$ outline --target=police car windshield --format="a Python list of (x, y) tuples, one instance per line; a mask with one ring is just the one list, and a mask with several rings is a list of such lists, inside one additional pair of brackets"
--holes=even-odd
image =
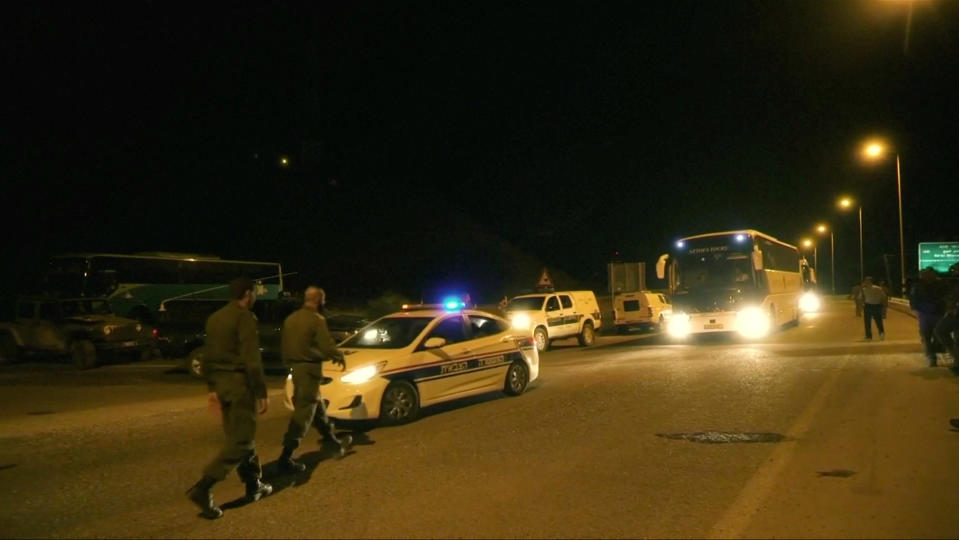
[(541, 309), (546, 296), (534, 296), (532, 297), (525, 297), (515, 298), (510, 301), (506, 307), (506, 311), (537, 311)]
[(340, 344), (340, 347), (349, 348), (399, 349), (408, 346), (418, 337), (434, 317), (385, 317), (364, 328)]

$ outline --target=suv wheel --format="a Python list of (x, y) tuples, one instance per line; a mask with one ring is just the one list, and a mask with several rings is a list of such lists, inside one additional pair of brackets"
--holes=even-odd
[(578, 336), (578, 341), (581, 346), (589, 346), (593, 344), (595, 340), (595, 332), (593, 326), (591, 322), (588, 321), (584, 323), (581, 333)]
[(203, 347), (198, 347), (189, 353), (189, 354), (186, 358), (186, 366), (191, 376), (201, 379), (204, 378), (203, 367), (203, 356), (204, 354)]
[(550, 341), (546, 329), (542, 327), (535, 328), (533, 335), (534, 343), (539, 352), (544, 352), (550, 349)]
[(77, 368), (83, 370), (92, 368), (97, 365), (97, 353), (93, 344), (90, 340), (82, 339), (74, 340), (70, 345), (70, 353), (72, 361)]

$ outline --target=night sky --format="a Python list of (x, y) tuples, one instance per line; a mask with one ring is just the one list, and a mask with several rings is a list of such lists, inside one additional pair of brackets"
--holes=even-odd
[[(959, 2), (925, 0), (910, 3), (885, 0), (720, 2), (699, 0), (654, 3), (322, 2), (306, 4), (62, 3), (30, 2), (5, 14), (5, 212), (13, 229), (2, 277), (6, 295), (33, 285), (47, 255), (67, 251), (177, 251), (281, 262), (301, 280), (317, 282), (335, 294), (366, 298), (390, 290), (417, 297), (448, 286), (473, 291), (484, 302), (533, 286), (543, 265), (566, 285), (606, 290), (605, 264), (612, 259), (653, 262), (680, 235), (753, 227), (796, 245), (820, 221), (834, 225), (840, 287), (847, 288), (858, 274), (858, 224), (855, 214), (835, 211), (838, 195), (853, 195), (863, 202), (866, 273), (883, 277), (883, 254), (898, 268), (898, 229), (895, 158), (869, 165), (857, 157), (867, 135), (884, 134), (901, 156), (907, 271), (915, 272), (917, 241), (957, 240)], [(829, 238), (819, 244), (820, 276), (828, 272)]]

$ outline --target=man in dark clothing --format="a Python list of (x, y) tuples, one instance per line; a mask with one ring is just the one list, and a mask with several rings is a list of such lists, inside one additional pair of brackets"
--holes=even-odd
[(959, 330), (959, 276), (949, 279), (949, 286), (944, 296), (944, 302), (945, 310), (944, 314), (936, 325), (934, 331), (934, 337), (952, 357), (953, 361), (953, 369), (959, 369), (959, 347), (957, 347), (957, 338)]
[(914, 285), (909, 298), (911, 309), (917, 313), (920, 335), (923, 345), (925, 355), (930, 367), (937, 366), (936, 347), (933, 341), (933, 333), (937, 324), (943, 313), (943, 293), (939, 279), (933, 268), (927, 267), (921, 271), (919, 281)]
[(272, 485), (260, 482), (262, 473), (254, 442), (258, 414), (266, 414), (268, 403), (255, 315), (250, 311), (256, 297), (252, 280), (240, 277), (230, 283), (231, 301), (207, 318), (205, 330), (206, 334), (203, 369), (207, 382), (211, 404), (219, 405), (226, 441), (220, 452), (205, 468), (201, 480), (188, 491), (189, 498), (202, 509), (201, 515), (209, 519), (222, 517), (222, 510), (213, 504), (212, 486), (223, 479), (235, 468), (246, 485), (246, 499), (251, 502), (272, 493)]
[[(281, 353), (284, 364), (291, 369), (294, 390), (292, 399), (294, 409), (283, 442), (283, 450), (278, 460), (280, 471), (295, 473), (305, 471), (305, 465), (292, 459), (292, 455), (306, 434), (310, 425), (314, 424), (323, 436), (324, 442), (338, 443), (342, 455), (353, 439), (348, 435), (343, 436), (343, 440), (337, 439), (332, 424), (326, 415), (320, 396), (320, 384), (323, 379), (322, 362), (327, 359), (345, 368), (344, 354), (338, 350), (328, 330), (325, 318), (318, 312), (325, 302), (325, 290), (315, 286), (311, 286), (306, 289), (302, 308), (291, 314), (284, 320), (281, 336)], [(316, 416), (318, 405), (321, 413)]]

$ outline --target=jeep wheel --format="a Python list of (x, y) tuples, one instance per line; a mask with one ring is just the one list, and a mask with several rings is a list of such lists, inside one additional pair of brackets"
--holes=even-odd
[(72, 361), (77, 368), (83, 370), (92, 368), (97, 365), (97, 352), (92, 342), (85, 339), (79, 339), (74, 341), (70, 345), (70, 352)]
[(550, 341), (546, 329), (542, 327), (535, 328), (533, 335), (534, 343), (539, 352), (544, 352), (550, 349)]
[(191, 376), (202, 379), (204, 378), (203, 367), (203, 353), (204, 355), (203, 347), (198, 347), (189, 353), (189, 354), (186, 358), (186, 366)]
[(578, 341), (581, 346), (589, 346), (593, 344), (595, 340), (595, 332), (593, 326), (591, 322), (587, 321), (583, 326), (581, 333), (577, 337)]

